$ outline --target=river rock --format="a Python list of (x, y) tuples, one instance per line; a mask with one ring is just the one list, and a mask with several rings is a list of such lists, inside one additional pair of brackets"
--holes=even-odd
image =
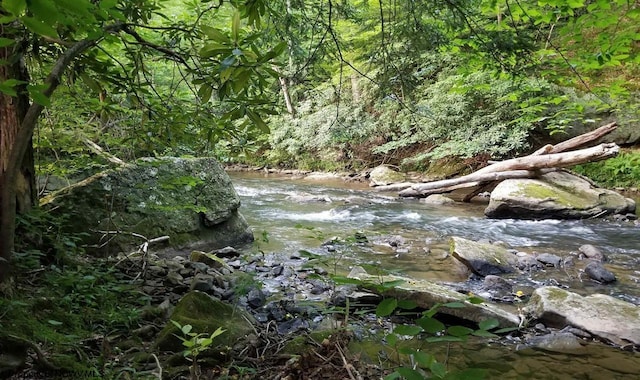
[(601, 263), (596, 261), (592, 261), (585, 267), (584, 271), (590, 278), (594, 280), (605, 284), (615, 282), (616, 280), (615, 274), (606, 269)]
[(436, 205), (443, 205), (454, 204), (457, 202), (456, 201), (441, 194), (432, 194), (424, 198), (420, 199), (421, 204), (422, 203)]
[(532, 337), (527, 341), (527, 345), (539, 349), (550, 352), (571, 354), (576, 355), (584, 355), (589, 352), (585, 348), (587, 343), (572, 333), (560, 331), (559, 332), (555, 332), (544, 335)]
[(458, 237), (451, 237), (451, 255), (467, 266), (472, 272), (480, 276), (495, 275), (512, 272), (516, 262), (516, 257), (505, 248), (488, 243), (476, 242)]
[[(182, 248), (187, 247), (207, 250), (245, 243), (253, 240), (253, 234), (246, 221), (238, 211), (240, 200), (228, 176), (214, 158), (141, 158), (133, 164), (100, 173), (49, 195), (41, 201), (42, 206), (51, 214), (62, 217), (64, 221), (58, 227), (69, 233), (87, 232), (82, 242), (88, 250), (109, 253), (134, 250), (145, 241), (134, 233), (150, 239), (167, 235), (171, 246)], [(115, 231), (105, 238), (104, 233), (96, 231)]]
[(605, 255), (596, 247), (590, 244), (586, 244), (579, 247), (579, 252), (587, 258), (590, 259), (601, 262), (603, 262), (607, 261), (607, 259)]
[(370, 186), (374, 187), (377, 186), (384, 186), (395, 183), (402, 182), (405, 180), (405, 175), (402, 173), (396, 171), (386, 165), (381, 165), (376, 167), (370, 172), (369, 176), (370, 182)]
[[(175, 321), (182, 325), (191, 325), (194, 333), (212, 334), (220, 327), (225, 330), (223, 334), (215, 338), (213, 347), (232, 347), (254, 331), (253, 325), (249, 322), (253, 320), (251, 316), (242, 309), (216, 299), (204, 293), (197, 291), (191, 291), (181, 298), (170, 316), (170, 320)], [(158, 335), (155, 346), (162, 351), (180, 352), (185, 349), (178, 336), (182, 336), (178, 328), (169, 321)], [(218, 355), (220, 350), (208, 350), (211, 354)]]
[(541, 253), (536, 256), (536, 260), (545, 265), (546, 266), (558, 267), (560, 266), (562, 262), (562, 258), (556, 255), (555, 255), (548, 253)]
[(638, 306), (604, 294), (593, 294), (585, 297), (557, 287), (540, 287), (534, 291), (525, 309), (533, 317), (548, 326), (559, 328), (571, 326), (584, 330), (597, 337), (621, 346), (630, 344), (635, 345), (640, 345), (640, 310)]
[[(414, 301), (419, 308), (428, 309), (438, 303), (461, 302), (466, 306), (462, 308), (452, 308), (442, 307), (437, 311), (445, 315), (449, 315), (477, 323), (490, 318), (498, 319), (501, 327), (508, 327), (517, 326), (520, 322), (520, 317), (495, 305), (486, 303), (474, 304), (466, 301), (467, 296), (447, 287), (425, 280), (415, 280), (403, 277), (391, 275), (380, 276), (368, 274), (362, 267), (354, 267), (348, 277), (362, 281), (362, 286), (373, 292), (381, 292), (382, 296)], [(400, 284), (388, 289), (380, 290), (375, 284), (391, 282), (400, 281)]]
[(555, 219), (579, 219), (616, 214), (635, 213), (635, 202), (613, 191), (594, 187), (587, 180), (563, 171), (558, 171), (545, 174), (538, 179), (509, 179), (501, 182), (492, 192), (489, 204), (485, 211), (485, 216), (497, 218), (542, 219), (550, 218)]

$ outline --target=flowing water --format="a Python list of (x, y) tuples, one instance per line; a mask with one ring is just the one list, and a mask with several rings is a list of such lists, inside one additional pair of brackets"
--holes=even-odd
[[(301, 250), (327, 255), (327, 269), (344, 275), (352, 265), (358, 264), (420, 279), (449, 283), (462, 283), (469, 274), (447, 254), (451, 235), (474, 240), (501, 241), (518, 250), (530, 253), (551, 253), (563, 257), (573, 255), (582, 244), (591, 244), (599, 248), (609, 259), (608, 266), (619, 279), (614, 285), (598, 285), (582, 277), (578, 269), (549, 269), (526, 276), (516, 274), (511, 277), (526, 294), (537, 286), (549, 283), (560, 283), (581, 294), (604, 293), (640, 305), (640, 227), (631, 222), (607, 222), (598, 220), (566, 221), (551, 220), (537, 221), (486, 219), (482, 212), (486, 204), (429, 205), (412, 199), (399, 199), (393, 193), (383, 194), (374, 192), (365, 184), (346, 183), (341, 180), (299, 180), (271, 175), (232, 173), (232, 180), (242, 200), (241, 211), (252, 227), (257, 238), (264, 234), (269, 240), (259, 242), (262, 251), (281, 253), (283, 259)], [(489, 368), (493, 378), (580, 379), (640, 379), (640, 359), (637, 355), (601, 345), (591, 345), (578, 355), (546, 352), (478, 342), (461, 347), (462, 353), (456, 357), (460, 365)], [(371, 244), (350, 246), (346, 249), (328, 253), (321, 243), (335, 236), (342, 238), (353, 236), (357, 232), (364, 234)]]

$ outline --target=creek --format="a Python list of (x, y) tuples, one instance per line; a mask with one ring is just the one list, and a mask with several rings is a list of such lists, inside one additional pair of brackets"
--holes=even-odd
[[(564, 258), (575, 254), (582, 244), (591, 244), (599, 248), (608, 258), (608, 268), (617, 275), (618, 281), (612, 285), (603, 285), (590, 281), (576, 269), (549, 268), (530, 274), (515, 274), (507, 276), (527, 295), (536, 287), (549, 284), (560, 284), (579, 294), (604, 293), (640, 306), (640, 227), (632, 222), (614, 222), (599, 220), (562, 221), (556, 220), (533, 221), (489, 219), (483, 216), (484, 203), (429, 205), (414, 199), (401, 199), (392, 194), (375, 193), (364, 183), (348, 183), (340, 179), (309, 180), (253, 173), (231, 173), (234, 185), (242, 200), (241, 211), (253, 229), (260, 250), (278, 255), (285, 261), (302, 249), (326, 256), (326, 271), (345, 275), (353, 265), (362, 265), (371, 272), (376, 268), (414, 278), (450, 284), (467, 282), (468, 273), (448, 254), (450, 236), (457, 236), (473, 240), (501, 241), (518, 250), (530, 253), (551, 253)], [(432, 348), (449, 358), (448, 363), (452, 366), (483, 368), (489, 369), (489, 378), (584, 379), (637, 379), (640, 371), (640, 359), (638, 355), (601, 344), (589, 344), (579, 351), (562, 352), (520, 347), (515, 343), (472, 341), (467, 344)], [(322, 243), (335, 236), (342, 238), (353, 236), (357, 232), (366, 236), (370, 244), (347, 246), (329, 253)]]

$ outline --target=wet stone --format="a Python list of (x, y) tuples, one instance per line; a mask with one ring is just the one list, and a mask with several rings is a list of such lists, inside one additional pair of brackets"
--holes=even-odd
[(596, 247), (590, 244), (586, 244), (579, 247), (579, 249), (580, 253), (586, 258), (598, 261), (603, 262), (607, 261), (606, 256)]
[(528, 254), (521, 256), (517, 256), (516, 266), (518, 269), (528, 271), (541, 269), (542, 265), (534, 256)]
[(177, 272), (172, 271), (170, 272), (169, 272), (165, 278), (165, 283), (171, 285), (182, 285), (184, 281), (184, 277)]
[(207, 293), (211, 291), (213, 286), (213, 280), (212, 276), (199, 273), (191, 280), (190, 290), (198, 290)]
[(272, 268), (272, 274), (275, 276), (279, 276), (283, 273), (284, 269), (284, 268), (282, 265), (278, 265)]
[(256, 288), (252, 288), (247, 295), (247, 301), (248, 305), (254, 309), (256, 309), (263, 306), (266, 302), (266, 297), (264, 293), (261, 289)]
[(599, 262), (595, 261), (589, 263), (585, 268), (585, 272), (589, 277), (594, 280), (605, 284), (615, 282), (616, 278), (614, 274), (608, 270)]
[(536, 260), (547, 266), (559, 267), (562, 262), (562, 258), (559, 256), (547, 253), (543, 253), (536, 256)]

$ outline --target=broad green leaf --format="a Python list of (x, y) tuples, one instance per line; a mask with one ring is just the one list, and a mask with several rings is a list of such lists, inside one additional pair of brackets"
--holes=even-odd
[(205, 103), (209, 101), (211, 97), (213, 89), (211, 85), (204, 83), (198, 90), (198, 98), (199, 96), (201, 102)]
[(34, 102), (43, 106), (48, 107), (51, 105), (51, 101), (48, 97), (44, 95), (41, 88), (43, 86), (28, 86), (27, 88), (31, 97), (32, 98)]
[(340, 276), (332, 276), (331, 278), (336, 285), (355, 284), (362, 284), (362, 280)]
[(426, 337), (425, 341), (430, 343), (441, 342), (462, 342), (466, 340), (462, 337), (459, 337), (447, 335), (443, 335), (445, 336)]
[(214, 41), (218, 43), (223, 45), (230, 46), (232, 42), (228, 35), (221, 30), (220, 29), (207, 26), (203, 26), (201, 29), (205, 36)]
[(218, 327), (218, 329), (211, 335), (211, 339), (214, 339), (224, 333), (227, 330), (225, 330), (220, 327)]
[(8, 11), (12, 14), (17, 17), (22, 15), (22, 14), (26, 9), (27, 5), (26, 0), (2, 0), (2, 7), (6, 10)]
[(486, 301), (482, 298), (477, 296), (471, 296), (466, 300), (472, 304), (481, 304), (485, 302)]
[(443, 323), (434, 318), (428, 317), (422, 317), (415, 322), (422, 327), (426, 332), (433, 334), (443, 331), (446, 327)]
[(388, 345), (393, 347), (396, 346), (396, 345), (398, 341), (398, 336), (394, 334), (387, 334), (385, 337), (386, 341)]
[(399, 325), (394, 329), (394, 333), (400, 335), (415, 336), (419, 334), (423, 331), (423, 328), (419, 326), (411, 325)]
[(55, 320), (51, 320), (51, 319), (47, 321), (48, 323), (52, 325), (57, 326), (63, 325), (63, 322), (62, 322)]
[(31, 0), (29, 4), (29, 9), (34, 16), (41, 20), (45, 23), (49, 25), (54, 25), (58, 22), (59, 18), (59, 13), (57, 8), (53, 0)]
[(474, 332), (475, 331), (471, 329), (463, 326), (452, 326), (447, 329), (447, 333), (453, 336), (458, 337), (466, 336)]
[(486, 330), (475, 330), (472, 334), (472, 335), (480, 337), (493, 338), (497, 337), (499, 336)]
[(39, 35), (54, 38), (58, 38), (57, 31), (51, 26), (47, 24), (40, 20), (33, 17), (23, 16), (21, 20), (26, 27), (31, 31)]
[(498, 320), (494, 318), (490, 318), (482, 321), (479, 324), (479, 328), (482, 330), (490, 330), (499, 326), (499, 322)]
[(88, 17), (92, 20), (94, 19), (91, 14), (91, 10), (95, 7), (89, 0), (55, 0), (56, 4), (61, 7), (64, 8), (69, 12), (77, 16)]
[(396, 370), (402, 377), (403, 377), (407, 380), (424, 380), (424, 376), (419, 372), (411, 368), (405, 367), (401, 367)]
[(188, 324), (183, 326), (182, 326), (181, 330), (183, 334), (187, 335), (188, 334), (192, 331), (193, 326)]
[(387, 298), (382, 301), (378, 305), (376, 309), (376, 314), (378, 317), (382, 317), (387, 316), (393, 313), (397, 306), (397, 299), (393, 298)]
[(446, 375), (447, 371), (445, 366), (441, 363), (436, 361), (434, 361), (429, 368), (432, 373), (437, 377), (442, 378)]
[(415, 361), (422, 367), (425, 368), (430, 368), (430, 367), (433, 363), (435, 361), (435, 357), (432, 355), (422, 351), (417, 351), (413, 353)]
[(395, 371), (394, 372), (384, 377), (384, 380), (394, 380), (402, 378), (402, 376), (399, 372)]
[(13, 89), (13, 87), (6, 86), (0, 83), (0, 92), (5, 94), (9, 96), (16, 97), (17, 95), (17, 93), (15, 89)]

